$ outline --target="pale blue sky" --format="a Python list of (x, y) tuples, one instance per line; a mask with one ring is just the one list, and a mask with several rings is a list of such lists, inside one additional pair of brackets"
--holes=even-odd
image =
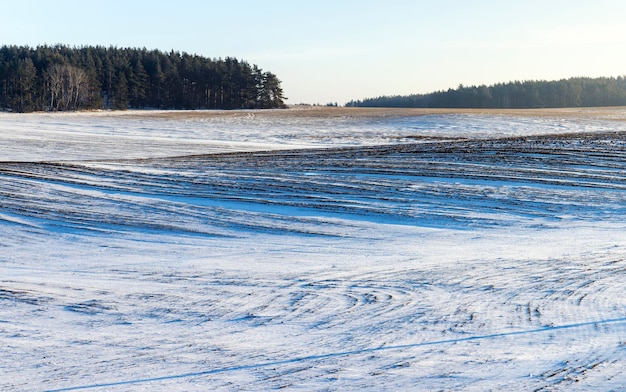
[(204, 0), (48, 1), (20, 0), (3, 4), (0, 20), (0, 43), (35, 46), (39, 44), (98, 45), (184, 51), (213, 58), (230, 56), (245, 60), (277, 75), (281, 79), (289, 103), (344, 103), (349, 100), (382, 95), (422, 93), (458, 86), (535, 79), (557, 79), (575, 76), (617, 76), (626, 74), (626, 0), (526, 0), (522, 1), (464, 0), (315, 0), (243, 0), (223, 1)]

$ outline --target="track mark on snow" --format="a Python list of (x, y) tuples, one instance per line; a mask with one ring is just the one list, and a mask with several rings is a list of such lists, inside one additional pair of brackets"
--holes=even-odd
[(138, 379), (69, 387), (49, 390), (46, 392), (60, 392), (101, 388), (147, 383), (179, 379), (206, 376), (223, 373), (249, 370), (273, 366), (278, 366), (310, 361), (322, 360), (331, 358), (363, 354), (385, 351), (407, 349), (448, 344), (494, 339), (498, 338), (531, 334), (542, 333), (589, 327), (597, 328), (598, 326), (603, 325), (626, 323), (626, 317), (620, 318), (604, 320), (552, 326), (532, 330), (508, 332), (485, 335), (480, 335), (462, 338), (417, 343), (348, 351), (321, 354), (260, 363), (240, 366), (226, 367), (217, 369), (142, 379)]

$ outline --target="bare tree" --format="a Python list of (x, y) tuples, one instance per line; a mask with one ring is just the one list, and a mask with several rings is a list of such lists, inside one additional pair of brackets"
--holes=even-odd
[(86, 73), (80, 68), (64, 64), (56, 64), (49, 68), (46, 74), (46, 85), (48, 90), (49, 104), (49, 110), (55, 111), (64, 110), (77, 110), (86, 98), (87, 94), (88, 80)]

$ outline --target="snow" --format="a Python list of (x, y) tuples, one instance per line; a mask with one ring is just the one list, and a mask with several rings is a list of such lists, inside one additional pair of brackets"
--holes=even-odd
[(602, 118), (461, 114), (376, 117), (311, 117), (253, 111), (173, 117), (163, 113), (0, 114), (0, 239), (0, 389), (25, 391), (260, 390), (283, 388), (307, 390), (621, 390), (626, 384), (626, 242), (624, 217), (626, 201), (626, 122)]

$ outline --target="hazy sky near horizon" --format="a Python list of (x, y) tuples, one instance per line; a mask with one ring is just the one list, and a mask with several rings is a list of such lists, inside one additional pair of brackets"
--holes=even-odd
[(339, 102), (385, 95), (424, 93), (467, 85), (491, 84), (516, 80), (558, 79), (576, 76), (626, 76), (626, 2), (622, 0), (528, 0), (521, 2), (489, 0), (440, 0), (436, 2), (417, 0), (257, 0), (216, 1), (212, 0), (172, 0), (47, 1), (21, 0), (3, 4), (0, 28), (0, 44), (33, 46), (60, 43), (72, 46), (97, 45), (182, 51), (212, 58), (237, 57), (279, 76), (289, 104)]

